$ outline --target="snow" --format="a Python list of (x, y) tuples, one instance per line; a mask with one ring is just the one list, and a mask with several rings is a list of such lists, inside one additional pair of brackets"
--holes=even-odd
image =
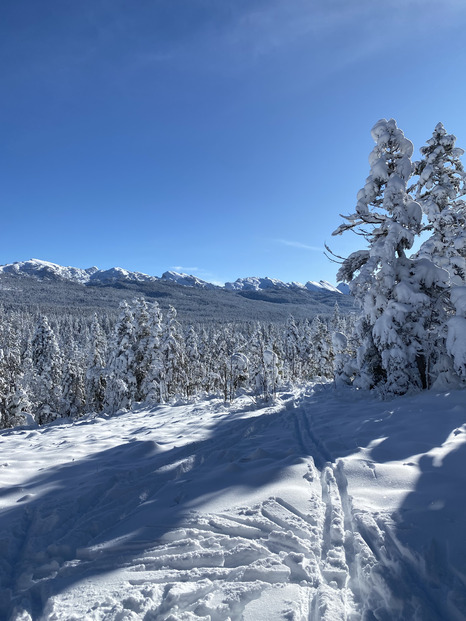
[(1, 432), (0, 487), (0, 619), (76, 620), (239, 621), (377, 619), (429, 621), (466, 618), (466, 544), (464, 517), (466, 506), (466, 412), (464, 391), (445, 393), (431, 391), (386, 402), (355, 389), (309, 385), (279, 394), (275, 403), (256, 403), (246, 395), (227, 405), (217, 398), (122, 412), (110, 418), (97, 417)]
[(249, 277), (245, 278), (239, 278), (234, 282), (229, 282), (225, 283), (225, 289), (230, 290), (252, 290), (254, 291), (276, 289), (301, 289), (303, 288), (312, 291), (321, 291), (325, 290), (337, 293), (342, 293), (339, 288), (324, 280), (316, 281), (309, 281), (304, 285), (298, 282), (286, 283), (280, 280), (267, 277)]
[(312, 291), (313, 290), (326, 290), (338, 293), (341, 293), (340, 289), (332, 285), (329, 282), (321, 280), (319, 282), (313, 281), (309, 281), (305, 284), (305, 288)]
[(210, 289), (214, 289), (218, 288), (218, 286), (198, 278), (196, 276), (190, 275), (184, 273), (180, 273), (172, 271), (167, 271), (162, 274), (162, 280), (166, 280), (171, 281), (184, 286), (189, 286), (199, 288)]

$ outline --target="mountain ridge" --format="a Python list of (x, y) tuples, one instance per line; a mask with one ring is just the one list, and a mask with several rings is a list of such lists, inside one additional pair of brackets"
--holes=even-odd
[(182, 286), (206, 289), (222, 289), (232, 291), (258, 291), (288, 289), (299, 289), (311, 291), (329, 291), (342, 294), (348, 292), (344, 285), (340, 284), (337, 288), (324, 280), (316, 281), (309, 281), (304, 284), (297, 282), (286, 283), (278, 279), (252, 276), (238, 279), (233, 282), (226, 282), (224, 286), (214, 284), (192, 275), (169, 270), (163, 273), (161, 277), (149, 275), (141, 272), (133, 272), (120, 267), (114, 267), (106, 270), (102, 270), (95, 266), (85, 269), (69, 266), (64, 266), (39, 259), (29, 259), (29, 260), (0, 265), (0, 274), (26, 276), (40, 279), (67, 280), (85, 285), (100, 284), (113, 284), (121, 282), (147, 282), (170, 281)]

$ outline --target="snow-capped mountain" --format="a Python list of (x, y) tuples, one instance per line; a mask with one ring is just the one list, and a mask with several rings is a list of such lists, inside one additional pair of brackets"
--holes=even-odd
[(78, 282), (84, 284), (92, 282), (112, 283), (124, 281), (130, 281), (145, 282), (159, 280), (155, 277), (138, 272), (131, 272), (122, 268), (116, 267), (106, 270), (101, 270), (95, 266), (85, 269), (61, 266), (57, 264), (37, 259), (31, 259), (27, 261), (14, 263), (0, 266), (0, 273), (15, 275), (20, 275), (34, 277), (38, 279), (63, 280)]
[(337, 289), (342, 293), (346, 295), (349, 295), (350, 293), (350, 289), (348, 284), (343, 282), (338, 284)]
[(309, 281), (304, 285), (298, 282), (285, 283), (285, 282), (275, 279), (267, 277), (263, 278), (253, 277), (248, 277), (246, 278), (240, 278), (233, 282), (227, 282), (225, 285), (225, 289), (238, 291), (242, 290), (244, 291), (251, 290), (253, 291), (275, 289), (306, 289), (312, 291), (319, 291), (324, 290), (331, 291), (335, 293), (341, 293), (343, 292), (326, 281), (320, 280), (319, 282), (313, 281)]
[(46, 261), (35, 259), (31, 259), (23, 262), (17, 262), (0, 266), (0, 273), (15, 275), (22, 275), (34, 277), (41, 279), (45, 278), (55, 280), (69, 280), (83, 283), (87, 283), (96, 273), (100, 271), (97, 267), (93, 267), (86, 269), (71, 267), (65, 267)]
[(161, 280), (164, 280), (174, 282), (180, 285), (200, 288), (207, 289), (214, 289), (219, 288), (218, 286), (203, 280), (195, 276), (183, 273), (179, 273), (174, 271), (167, 271), (162, 274)]
[(304, 285), (297, 282), (286, 283), (280, 280), (267, 277), (262, 278), (256, 277), (239, 278), (234, 282), (227, 282), (223, 288), (192, 275), (170, 271), (165, 272), (159, 277), (131, 271), (118, 267), (102, 270), (94, 266), (86, 269), (62, 266), (54, 263), (37, 259), (29, 260), (0, 266), (0, 274), (27, 276), (39, 279), (71, 281), (83, 284), (115, 284), (121, 282), (141, 283), (145, 282), (168, 281), (183, 286), (205, 289), (225, 289), (231, 291), (258, 291), (292, 289), (315, 291), (329, 291), (335, 293), (347, 293), (348, 289), (342, 289), (346, 286), (340, 284), (338, 288), (325, 281), (309, 281)]
[(159, 279), (157, 277), (148, 275), (140, 272), (132, 272), (119, 267), (115, 267), (107, 270), (98, 270), (91, 275), (88, 282), (112, 283), (127, 281), (136, 282), (153, 282)]

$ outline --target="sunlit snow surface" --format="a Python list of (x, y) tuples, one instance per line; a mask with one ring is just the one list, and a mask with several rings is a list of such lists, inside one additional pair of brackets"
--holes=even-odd
[(274, 405), (256, 405), (246, 396), (228, 406), (215, 398), (189, 405), (167, 406), (40, 428), (4, 431), (0, 435), (0, 619), (193, 621), (356, 620), (458, 620), (466, 618), (466, 392), (431, 393), (384, 402), (359, 392), (309, 387), (280, 395)]

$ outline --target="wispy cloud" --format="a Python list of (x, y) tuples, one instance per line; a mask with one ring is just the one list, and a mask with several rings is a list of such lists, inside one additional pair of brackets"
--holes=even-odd
[(169, 268), (178, 272), (189, 273), (202, 271), (200, 268), (196, 267), (187, 267), (178, 265), (176, 266), (172, 266)]
[(322, 247), (314, 246), (302, 243), (302, 242), (291, 240), (277, 239), (276, 242), (280, 244), (301, 249), (318, 252), (323, 252), (324, 248)]

